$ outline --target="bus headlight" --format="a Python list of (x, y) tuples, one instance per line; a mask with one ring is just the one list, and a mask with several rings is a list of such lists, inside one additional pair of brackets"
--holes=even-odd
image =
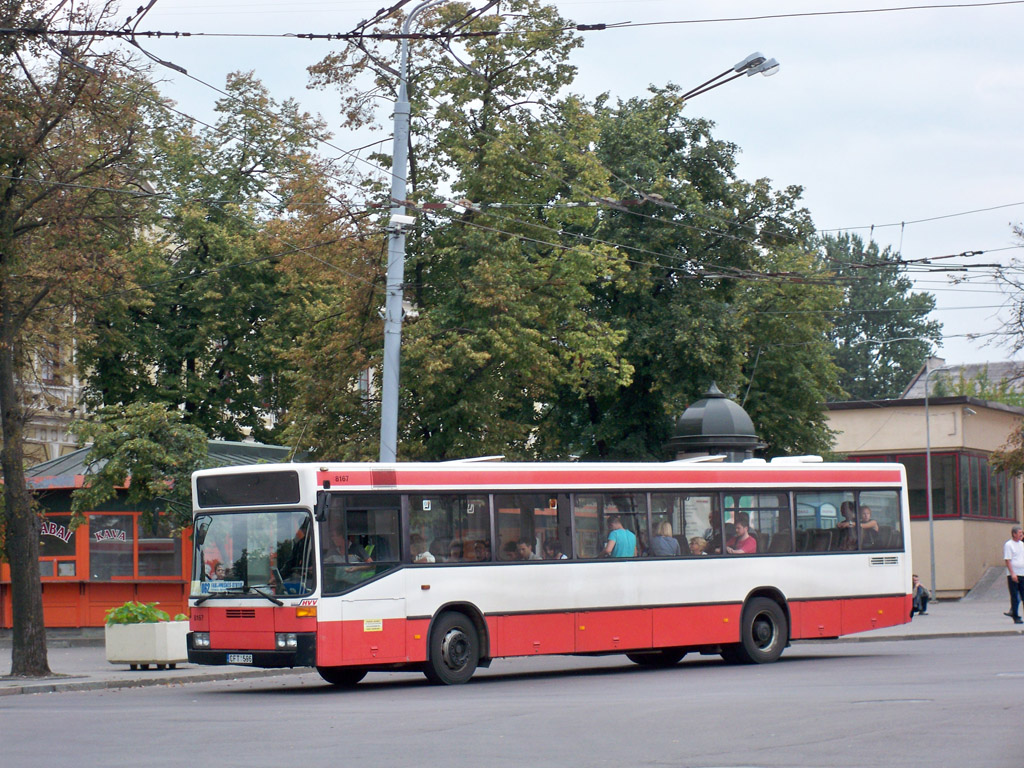
[(193, 632), (193, 648), (199, 649), (210, 648), (210, 636), (208, 632)]
[(295, 633), (276, 633), (276, 646), (278, 650), (292, 650), (297, 649), (297, 638)]

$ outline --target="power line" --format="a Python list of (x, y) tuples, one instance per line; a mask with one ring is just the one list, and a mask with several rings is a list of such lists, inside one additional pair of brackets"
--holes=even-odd
[(647, 22), (629, 22), (595, 25), (579, 25), (587, 28), (579, 31), (589, 31), (593, 29), (618, 29), (647, 27), (757, 21), (798, 18), (862, 15), (897, 12), (958, 9), (1022, 5), (1024, 0), (1001, 0), (991, 2), (914, 5), (876, 8), (767, 14), (735, 17), (725, 17)]
[[(292, 38), (304, 40), (450, 40), (460, 38), (476, 38), (515, 34), (511, 31), (495, 30), (401, 34), (397, 33), (370, 33), (357, 31), (379, 22), (406, 2), (399, 2), (386, 12), (382, 11), (369, 22), (364, 22), (352, 32), (322, 33), (267, 33), (191, 32), (151, 30), (71, 30), (53, 30), (37, 27), (0, 28), (0, 36), (20, 35), (29, 36), (56, 35), (68, 37), (155, 38), (205, 37), (212, 38)], [(793, 13), (768, 13), (746, 16), (720, 16), (708, 18), (688, 18), (665, 20), (661, 22), (629, 22), (568, 25), (564, 27), (552, 28), (548, 32), (603, 32), (607, 30), (617, 30), (705, 24), (725, 24), (739, 22), (764, 22), (771, 19), (859, 15), (927, 10), (945, 10), (993, 7), (1024, 4), (1024, 0), (999, 0), (992, 2), (962, 3), (936, 3), (925, 5), (903, 5), (879, 8), (859, 8), (839, 10), (806, 11)]]
[(823, 233), (865, 229), (876, 229), (892, 227), (901, 227), (906, 225), (924, 223), (958, 217), (1015, 207), (1024, 206), (1024, 201), (993, 206), (954, 213), (935, 216), (918, 219), (882, 224), (876, 224), (818, 230)]

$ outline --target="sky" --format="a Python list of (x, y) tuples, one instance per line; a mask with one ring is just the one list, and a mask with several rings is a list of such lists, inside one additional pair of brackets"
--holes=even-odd
[[(863, 13), (835, 12), (906, 7), (886, 0), (782, 0), (691, 2), (676, 0), (556, 0), (564, 17), (584, 24), (632, 22), (630, 26), (583, 33), (585, 44), (572, 58), (579, 71), (572, 91), (591, 98), (607, 91), (613, 99), (644, 95), (649, 86), (673, 82), (689, 90), (758, 50), (781, 63), (773, 77), (744, 77), (692, 99), (685, 114), (715, 121), (714, 136), (738, 144), (741, 178), (769, 178), (776, 188), (799, 185), (818, 231), (848, 230), (899, 252), (909, 261), (976, 252), (937, 263), (965, 268), (964, 272), (915, 273), (915, 289), (933, 293), (938, 307), (931, 317), (943, 324), (943, 342), (937, 354), (951, 364), (1008, 360), (1013, 354), (1003, 327), (1013, 302), (983, 265), (1009, 265), (1024, 257), (1024, 243), (1013, 236), (1012, 225), (1024, 221), (1024, 57), (1019, 55), (1024, 3)], [(182, 67), (198, 79), (222, 87), (228, 72), (253, 70), (277, 99), (294, 98), (335, 127), (333, 143), (350, 150), (364, 145), (367, 137), (343, 132), (332, 94), (307, 90), (307, 68), (340, 44), (291, 38), (192, 38), (147, 40), (147, 50)], [(158, 0), (138, 29), (216, 33), (300, 33), (347, 32), (393, 0)], [(169, 69), (161, 68), (162, 90), (187, 113), (208, 119), (217, 93)]]

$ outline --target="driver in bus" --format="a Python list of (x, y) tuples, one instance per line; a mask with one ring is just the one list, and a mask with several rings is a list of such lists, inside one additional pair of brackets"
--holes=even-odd
[(324, 564), (338, 564), (347, 562), (372, 563), (372, 547), (368, 551), (359, 541), (359, 535), (353, 534), (346, 539), (343, 530), (335, 529), (330, 533), (331, 547), (324, 555)]

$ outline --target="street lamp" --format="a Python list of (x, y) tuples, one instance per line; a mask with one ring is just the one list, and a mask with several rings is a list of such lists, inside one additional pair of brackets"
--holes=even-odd
[(929, 378), (931, 373), (954, 370), (950, 367), (940, 367), (926, 370), (924, 377), (924, 402), (926, 429), (926, 500), (929, 530), (931, 585), (932, 600), (936, 598), (936, 569), (933, 502), (932, 493), (931, 450), (930, 437), (929, 402)]
[(684, 94), (682, 98), (686, 100), (709, 91), (745, 75), (749, 77), (759, 73), (767, 77), (775, 74), (780, 70), (780, 65), (774, 58), (768, 59), (759, 52), (754, 52), (746, 57), (731, 68), (726, 70)]
[(403, 23), (400, 51), (399, 80), (399, 93), (394, 112), (393, 159), (391, 190), (392, 207), (390, 211), (386, 287), (380, 441), (380, 462), (385, 463), (396, 462), (402, 312), (406, 230), (415, 220), (406, 214), (406, 181), (410, 124), (410, 106), (408, 94), (409, 38), (412, 23), (418, 14), (448, 0), (425, 0), (411, 10)]

